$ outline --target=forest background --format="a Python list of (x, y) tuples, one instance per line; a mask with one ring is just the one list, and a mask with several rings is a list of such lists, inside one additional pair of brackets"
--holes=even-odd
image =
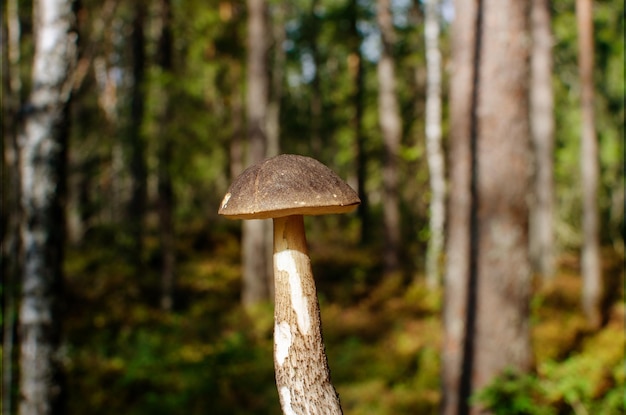
[[(55, 345), (54, 356), (60, 368), (53, 379), (63, 390), (64, 413), (191, 413), (258, 414), (279, 412), (272, 362), (272, 311), (268, 253), (245, 249), (247, 228), (217, 216), (217, 208), (231, 180), (253, 161), (281, 152), (312, 156), (332, 168), (358, 191), (363, 203), (355, 215), (306, 219), (332, 376), (347, 414), (438, 413), (443, 401), (442, 375), (447, 281), (443, 240), (450, 226), (432, 222), (435, 189), (427, 125), (427, 98), (433, 77), (429, 73), (428, 1), (260, 1), (261, 36), (249, 36), (255, 2), (174, 0), (147, 1), (83, 0), (73, 4), (78, 47), (62, 114), (60, 147), (51, 147), (52, 185), (62, 213), (54, 211), (42, 230), (56, 249), (42, 261), (62, 260), (55, 282), (30, 298), (28, 272), (33, 270), (27, 242), (34, 222), (27, 202), (28, 160), (22, 126), (37, 112), (32, 106), (37, 70), (37, 2), (8, 0), (2, 4), (2, 232), (3, 414), (29, 413), (23, 403), (29, 370), (23, 360), (29, 335), (23, 305), (59, 304), (55, 332), (38, 341)], [(553, 134), (551, 249), (538, 253), (528, 246), (535, 270), (527, 318), (532, 336), (533, 367), (520, 371), (507, 371), (470, 402), (490, 407), (494, 413), (581, 414), (624, 413), (626, 397), (624, 390), (624, 1), (613, 0), (593, 2), (593, 79), (597, 157), (580, 150), (584, 115), (576, 0), (542, 2), (549, 12)], [(452, 182), (451, 104), (455, 20), (455, 4), (435, 2), (441, 81), (440, 152), (445, 155), (446, 181)], [(587, 288), (580, 256), (587, 240), (582, 166), (588, 155), (598, 172), (597, 205), (601, 286), (595, 318), (583, 305)], [(379, 66), (387, 58), (394, 64), (389, 85)], [(527, 188), (531, 218), (537, 196)], [(438, 253), (426, 255), (436, 240), (441, 240)], [(391, 92), (393, 105), (385, 105), (384, 91)], [(259, 141), (255, 121), (262, 125), (263, 139)], [(447, 193), (448, 206), (454, 207), (454, 194)]]

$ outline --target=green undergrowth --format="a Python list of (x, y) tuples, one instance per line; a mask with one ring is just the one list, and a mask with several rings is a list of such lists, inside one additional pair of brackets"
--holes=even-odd
[(556, 415), (566, 413), (581, 415), (616, 415), (626, 413), (625, 365), (624, 354), (625, 347), (623, 319), (623, 307), (615, 312), (621, 314), (621, 320), (617, 319), (593, 335), (583, 341), (581, 350), (560, 361), (550, 359), (539, 363), (536, 371), (529, 374), (518, 373), (512, 370), (508, 370), (487, 387), (475, 395), (474, 402), (481, 404), (495, 414), (520, 415)]
[(563, 414), (586, 415), (617, 415), (626, 413), (626, 361), (624, 353), (626, 349), (625, 318), (626, 309), (623, 296), (624, 272), (622, 259), (604, 256), (605, 297), (612, 301), (604, 301), (605, 324), (599, 329), (589, 328), (580, 310), (581, 279), (578, 273), (578, 266), (572, 258), (566, 258), (562, 271), (554, 280), (548, 282), (535, 293), (533, 301), (533, 343), (537, 363), (535, 370), (526, 374), (509, 369), (485, 388), (474, 395), (473, 402), (483, 406), (496, 415), (558, 415)]
[[(280, 414), (274, 379), (272, 351), (273, 306), (267, 303), (245, 311), (240, 305), (240, 251), (237, 234), (231, 228), (207, 230), (200, 228), (179, 238), (175, 308), (168, 313), (158, 308), (158, 244), (147, 240), (148, 253), (144, 272), (137, 273), (124, 253), (115, 251), (115, 244), (95, 243), (69, 249), (66, 265), (67, 317), (65, 323), (65, 360), (68, 390), (68, 414)], [(326, 348), (332, 376), (346, 414), (437, 414), (440, 397), (441, 293), (428, 290), (418, 277), (410, 281), (405, 274), (380, 278), (380, 264), (374, 251), (350, 245), (339, 247), (332, 242), (327, 245), (311, 245), (311, 255), (318, 287)], [(532, 375), (505, 374), (505, 381), (481, 393), (477, 399), (496, 413), (545, 414), (580, 413), (601, 414), (623, 403), (624, 373), (623, 309), (613, 305), (613, 316), (601, 331), (588, 331), (578, 310), (578, 277), (574, 273), (558, 275), (553, 286), (538, 290), (533, 301), (533, 332), (537, 369)], [(515, 402), (516, 413), (501, 402)]]

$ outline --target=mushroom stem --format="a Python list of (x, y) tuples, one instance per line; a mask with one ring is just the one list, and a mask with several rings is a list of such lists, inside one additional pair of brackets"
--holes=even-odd
[(275, 318), (274, 337), (274, 361), (277, 386), (283, 413), (291, 415), (300, 414), (342, 414), (338, 396), (330, 380), (330, 373), (322, 337), (320, 314), (315, 285), (309, 259), (302, 215), (273, 218), (274, 224)]

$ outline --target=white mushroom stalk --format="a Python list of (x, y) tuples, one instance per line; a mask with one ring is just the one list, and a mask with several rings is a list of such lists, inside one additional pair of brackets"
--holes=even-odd
[(323, 341), (319, 305), (306, 242), (303, 219), (303, 215), (317, 215), (352, 212), (360, 202), (356, 192), (327, 167), (312, 158), (294, 155), (280, 155), (249, 167), (233, 182), (223, 200), (218, 213), (232, 219), (263, 219), (272, 218), (274, 222), (274, 251), (275, 293), (274, 360), (277, 386), (283, 413), (287, 415), (331, 415), (342, 414), (339, 398), (331, 382), (329, 368)]
[(319, 306), (305, 238), (303, 219), (301, 215), (274, 218), (275, 325), (274, 332), (274, 362), (277, 386), (284, 414), (342, 414), (338, 396), (330, 380), (330, 373), (323, 343)]

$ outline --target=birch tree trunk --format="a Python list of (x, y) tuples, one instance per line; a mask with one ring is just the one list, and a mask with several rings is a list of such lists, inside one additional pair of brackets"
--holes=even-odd
[(64, 213), (63, 208), (69, 99), (72, 88), (72, 76), (77, 57), (77, 35), (74, 28), (75, 20), (71, 0), (38, 0), (33, 3), (34, 53), (32, 72), (32, 90), (19, 139), (20, 152), (21, 196), (23, 215), (21, 230), (24, 259), (21, 306), (19, 310), (20, 334), (20, 396), (19, 411), (21, 415), (62, 413), (62, 367), (59, 352), (61, 333), (62, 267), (64, 235)]
[(583, 283), (582, 301), (585, 314), (590, 325), (596, 327), (601, 323), (600, 306), (600, 297), (602, 293), (600, 257), (599, 246), (599, 218), (597, 201), (599, 169), (598, 162), (598, 146), (595, 128), (594, 103), (593, 68), (594, 56), (593, 33), (593, 0), (577, 0), (576, 7), (579, 53), (578, 58), (581, 89), (581, 107), (582, 119), (581, 142), (581, 165), (583, 212), (582, 224), (583, 228), (583, 242), (581, 263)]
[(554, 181), (553, 177), (554, 135), (554, 97), (551, 77), (553, 64), (552, 55), (553, 39), (551, 29), (550, 0), (533, 0), (531, 13), (533, 46), (531, 57), (530, 116), (535, 170), (534, 179), (534, 197), (530, 219), (530, 253), (534, 268), (544, 279), (549, 279), (553, 276), (555, 255), (554, 242)]
[(441, 54), (439, 48), (439, 35), (440, 31), (439, 18), (439, 0), (427, 0), (425, 6), (425, 37), (427, 72), (426, 111), (426, 138), (427, 160), (429, 169), (431, 197), (429, 210), (430, 216), (429, 220), (430, 234), (426, 258), (426, 272), (427, 284), (431, 288), (438, 286), (441, 273), (440, 261), (443, 249), (444, 239), (445, 207), (445, 165), (441, 141), (442, 131), (441, 126), (442, 122), (441, 107)]
[(395, 37), (390, 6), (390, 0), (377, 0), (377, 19), (381, 34), (382, 47), (377, 69), (379, 91), (378, 96), (378, 106), (379, 120), (385, 153), (383, 164), (383, 222), (385, 239), (384, 256), (384, 268), (386, 273), (395, 272), (399, 267), (400, 227), (400, 218), (398, 193), (399, 173), (399, 153), (402, 131), (402, 127), (396, 93), (395, 65), (392, 52)]
[[(266, 154), (267, 138), (266, 124), (267, 120), (268, 92), (267, 65), (266, 56), (268, 49), (268, 27), (266, 18), (267, 6), (265, 0), (248, 0), (248, 45), (247, 68), (247, 99), (246, 103), (248, 140), (248, 153), (247, 162), (249, 166), (263, 160)], [(243, 281), (242, 302), (246, 307), (269, 299), (267, 265), (266, 230), (271, 224), (267, 221), (257, 220), (249, 220), (243, 222), (242, 247)]]

